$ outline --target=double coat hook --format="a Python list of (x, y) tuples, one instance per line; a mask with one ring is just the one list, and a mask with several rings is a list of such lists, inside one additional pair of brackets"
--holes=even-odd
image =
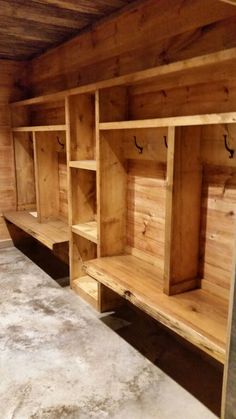
[(227, 143), (227, 135), (224, 135), (224, 142), (225, 148), (229, 153), (229, 157), (231, 160), (234, 156), (234, 154), (235, 150), (230, 148)]
[(136, 149), (137, 148), (139, 153), (142, 154), (143, 152), (143, 146), (142, 148), (139, 144), (138, 146), (137, 140), (135, 135), (134, 137), (134, 141)]
[(65, 148), (65, 144), (62, 142), (61, 142), (59, 137), (57, 135), (57, 140), (58, 144), (62, 147), (63, 150)]

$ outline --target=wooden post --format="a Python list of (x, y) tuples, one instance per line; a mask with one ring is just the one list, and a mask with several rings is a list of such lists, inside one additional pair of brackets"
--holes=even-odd
[(200, 161), (200, 127), (186, 127), (178, 128), (170, 127), (168, 131), (167, 184), (166, 210), (165, 243), (164, 292), (169, 295), (176, 294), (197, 287), (199, 262), (198, 258), (199, 246), (200, 214), (202, 173)]

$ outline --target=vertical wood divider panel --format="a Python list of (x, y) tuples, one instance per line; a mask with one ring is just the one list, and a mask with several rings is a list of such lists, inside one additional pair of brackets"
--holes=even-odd
[(35, 135), (35, 167), (36, 173), (38, 201), (38, 219), (40, 223), (51, 218), (57, 218), (59, 213), (59, 183), (58, 170), (57, 147), (57, 136), (56, 132), (37, 132)]
[(106, 256), (117, 255), (123, 253), (125, 245), (126, 202), (127, 182), (127, 175), (125, 165), (124, 152), (122, 144), (123, 140), (123, 133), (118, 131), (112, 131), (114, 132), (100, 133), (100, 169), (99, 173), (100, 195), (100, 256)]
[(69, 99), (68, 95), (65, 99), (65, 115), (66, 135), (66, 146), (67, 166), (67, 174), (68, 202), (68, 222), (70, 227), (72, 223), (72, 222), (71, 201), (72, 203), (71, 194), (71, 174), (69, 166), (69, 163), (71, 159), (71, 147), (70, 126), (70, 112), (69, 103)]
[(97, 211), (97, 245), (97, 256), (100, 257), (101, 255), (101, 209), (100, 194), (101, 190), (100, 177), (100, 134), (99, 130), (100, 114), (100, 91), (96, 89), (95, 96), (95, 155), (97, 168), (96, 179), (96, 189)]
[(164, 292), (169, 295), (176, 294), (198, 287), (199, 245), (200, 217), (201, 199), (202, 170), (200, 160), (200, 147), (201, 127), (177, 127), (168, 129), (167, 184), (166, 214), (165, 237), (165, 255), (164, 278)]
[[(110, 256), (123, 253), (125, 248), (125, 239), (127, 194), (127, 180), (126, 163), (124, 155), (124, 132), (120, 131), (111, 131), (105, 132), (99, 131), (99, 138), (98, 163), (98, 184), (99, 196), (98, 194), (100, 224), (99, 229), (100, 243), (99, 256)], [(113, 121), (121, 120), (127, 118), (127, 105), (128, 101), (126, 88), (122, 86), (113, 88), (105, 89), (99, 92), (99, 122), (106, 120)]]
[(168, 141), (167, 164), (166, 191), (166, 204), (165, 227), (165, 234), (164, 273), (164, 292), (168, 295), (170, 292), (171, 270), (171, 256), (172, 238), (173, 222), (174, 224), (173, 215), (173, 199), (174, 177), (174, 167), (175, 145), (175, 127), (168, 127)]
[(69, 165), (69, 163), (71, 159), (71, 138), (70, 115), (70, 97), (66, 95), (65, 102), (65, 113), (66, 135), (66, 143), (67, 165), (67, 174), (68, 196), (68, 213), (69, 235), (69, 259), (70, 281), (70, 286), (72, 289), (73, 265), (73, 236), (71, 228), (72, 226), (72, 201), (71, 178), (71, 171)]
[(34, 132), (32, 132), (33, 146), (34, 165), (35, 183), (36, 200), (36, 204), (37, 218), (40, 223), (40, 198), (39, 187), (38, 170), (39, 170), (38, 165), (37, 153), (36, 144), (36, 133)]
[(35, 178), (34, 161), (34, 156), (32, 140), (31, 133), (13, 133), (14, 141), (14, 148), (15, 168), (16, 174), (17, 196), (17, 210), (34, 210), (36, 203)]

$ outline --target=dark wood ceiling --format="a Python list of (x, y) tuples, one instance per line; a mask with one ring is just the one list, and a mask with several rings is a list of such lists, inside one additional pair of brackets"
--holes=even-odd
[(102, 18), (111, 14), (116, 11), (121, 9), (135, 0), (0, 0), (0, 58), (16, 60), (25, 60), (30, 59), (39, 54), (62, 43), (78, 34), (83, 30)]

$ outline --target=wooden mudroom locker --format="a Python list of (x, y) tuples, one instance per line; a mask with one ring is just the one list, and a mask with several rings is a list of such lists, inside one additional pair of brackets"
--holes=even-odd
[(182, 418), (191, 419), (236, 419), (236, 298), (235, 293), (236, 245), (236, 0), (0, 0), (0, 287), (0, 369), (1, 373), (0, 398), (3, 419), (107, 418), (154, 419)]

